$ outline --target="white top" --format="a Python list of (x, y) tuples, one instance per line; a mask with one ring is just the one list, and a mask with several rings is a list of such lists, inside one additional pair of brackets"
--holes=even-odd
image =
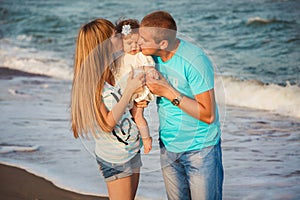
[[(135, 156), (141, 147), (142, 143), (141, 143), (138, 129), (135, 123), (132, 119), (132, 115), (129, 111), (129, 106), (125, 110), (123, 115), (120, 120), (117, 124), (112, 132), (110, 133), (105, 132), (100, 129), (97, 135), (95, 147), (95, 154), (102, 159), (108, 162), (115, 163), (122, 163), (126, 162)], [(121, 97), (121, 91), (119, 86), (115, 87), (105, 82), (102, 95), (103, 102), (108, 110), (111, 110)]]
[[(129, 54), (125, 54), (123, 55), (120, 68), (115, 75), (116, 83), (120, 85), (122, 92), (126, 87), (129, 73), (130, 73), (133, 68), (134, 72), (134, 76), (138, 75), (139, 73), (144, 72), (144, 67), (153, 67), (154, 69), (155, 63), (152, 57), (143, 55), (142, 52), (140, 52), (134, 55)], [(133, 96), (133, 99), (137, 102), (144, 100), (146, 100), (150, 101), (154, 99), (154, 96), (146, 86), (144, 86), (144, 90)]]

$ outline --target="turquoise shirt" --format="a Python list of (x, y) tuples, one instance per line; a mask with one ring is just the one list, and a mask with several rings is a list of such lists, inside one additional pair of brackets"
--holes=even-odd
[[(182, 152), (194, 150), (199, 150), (203, 148), (217, 144), (219, 141), (221, 133), (217, 106), (216, 109), (216, 119), (211, 125), (192, 117), (173, 104), (167, 99), (163, 97), (157, 97), (157, 102), (160, 125), (159, 129), (160, 139), (163, 143), (168, 151), (175, 152)], [(190, 98), (195, 99), (194, 96), (214, 88), (214, 73), (212, 65), (209, 59), (205, 54), (202, 49), (190, 43), (180, 39), (180, 43), (175, 55), (171, 59), (164, 63), (159, 57), (153, 57), (156, 63), (156, 68), (169, 82), (174, 88), (182, 94)]]

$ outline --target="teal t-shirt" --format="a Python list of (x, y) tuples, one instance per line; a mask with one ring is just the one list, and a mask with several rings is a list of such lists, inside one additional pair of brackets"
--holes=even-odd
[[(168, 150), (172, 152), (183, 152), (193, 150), (199, 150), (203, 148), (217, 144), (220, 138), (220, 126), (218, 113), (218, 109), (216, 107), (216, 117), (215, 122), (208, 124), (190, 116), (176, 106), (175, 106), (167, 99), (163, 97), (157, 97), (157, 102), (160, 125), (159, 128), (160, 139)], [(159, 57), (153, 57), (155, 61), (157, 70), (165, 77), (174, 88), (182, 94), (190, 98), (194, 99), (194, 96), (214, 88), (214, 76), (213, 67), (209, 59), (203, 51), (202, 49), (190, 43), (180, 39), (180, 43), (175, 55), (171, 59), (164, 63)]]

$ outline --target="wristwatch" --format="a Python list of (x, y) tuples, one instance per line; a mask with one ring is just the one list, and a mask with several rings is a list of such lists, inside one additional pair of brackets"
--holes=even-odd
[(179, 105), (181, 101), (184, 96), (183, 96), (181, 93), (178, 97), (174, 98), (171, 102), (173, 105), (178, 106)]

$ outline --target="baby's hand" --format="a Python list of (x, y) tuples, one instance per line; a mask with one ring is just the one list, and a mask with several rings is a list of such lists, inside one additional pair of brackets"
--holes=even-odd
[(150, 68), (146, 71), (147, 76), (153, 79), (158, 80), (159, 80), (160, 76), (159, 72), (152, 67)]
[(143, 143), (144, 147), (144, 153), (147, 154), (151, 151), (152, 147), (152, 137), (148, 137), (146, 138), (142, 138)]
[(134, 105), (138, 108), (146, 108), (150, 102), (146, 100), (143, 100), (138, 102), (134, 101)]

